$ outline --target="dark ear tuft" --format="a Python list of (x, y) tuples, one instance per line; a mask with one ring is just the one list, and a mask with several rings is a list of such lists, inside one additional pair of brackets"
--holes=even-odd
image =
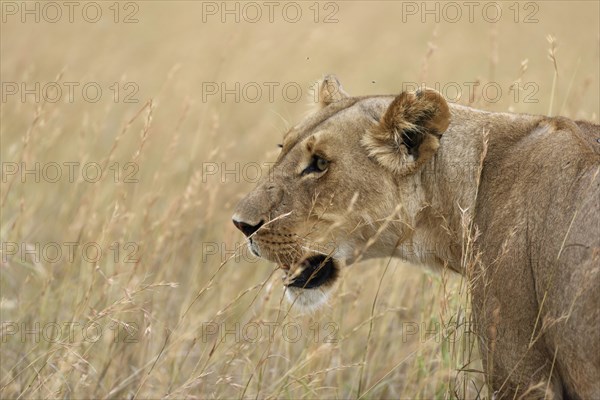
[(382, 118), (380, 124), (365, 135), (363, 142), (370, 154), (395, 172), (404, 175), (414, 171), (432, 157), (439, 146), (439, 139), (450, 123), (450, 113), (448, 105), (444, 98), (437, 92), (431, 89), (414, 92), (403, 92), (392, 101)]
[(418, 147), (422, 144), (424, 136), (419, 130), (408, 130), (402, 132), (403, 137), (403, 141), (407, 148), (409, 155), (418, 156)]

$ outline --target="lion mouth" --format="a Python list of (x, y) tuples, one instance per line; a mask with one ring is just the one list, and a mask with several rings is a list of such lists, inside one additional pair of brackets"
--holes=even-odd
[(286, 286), (307, 289), (313, 289), (324, 285), (333, 283), (338, 275), (338, 266), (333, 258), (323, 255), (317, 255), (305, 259), (294, 273), (287, 277), (286, 282)]

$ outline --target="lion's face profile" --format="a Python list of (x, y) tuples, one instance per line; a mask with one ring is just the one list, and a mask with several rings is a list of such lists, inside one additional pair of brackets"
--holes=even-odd
[[(320, 84), (320, 109), (289, 130), (284, 138), (281, 151), (268, 176), (240, 202), (233, 217), (235, 225), (247, 236), (252, 252), (278, 264), (286, 274), (284, 281), (288, 289), (288, 298), (300, 306), (311, 308), (322, 303), (334, 285), (341, 266), (362, 259), (391, 254), (403, 238), (409, 236), (414, 216), (422, 206), (420, 188), (413, 175), (420, 165), (427, 161), (438, 147), (440, 135), (450, 123), (447, 103), (434, 91), (405, 93), (390, 103), (393, 98), (349, 98), (334, 77), (327, 77)], [(398, 202), (398, 195), (405, 192), (404, 201)]]

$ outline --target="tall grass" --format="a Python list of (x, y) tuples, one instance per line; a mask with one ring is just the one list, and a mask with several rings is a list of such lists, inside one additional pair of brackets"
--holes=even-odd
[[(272, 103), (264, 96), (257, 103), (202, 97), (203, 82), (296, 82), (305, 89), (324, 73), (335, 72), (351, 94), (396, 93), (403, 83), (421, 78), (430, 86), (439, 83), (485, 82), (488, 74), (505, 90), (498, 102), (487, 102), (478, 91), (457, 101), (490, 110), (544, 113), (561, 103), (564, 116), (598, 120), (598, 36), (582, 40), (579, 32), (597, 27), (598, 4), (560, 2), (541, 7), (538, 24), (516, 24), (508, 19), (491, 28), (485, 21), (449, 23), (398, 22), (400, 5), (389, 2), (340, 3), (338, 24), (316, 24), (308, 17), (297, 23), (200, 23), (200, 5), (184, 1), (169, 5), (168, 20), (163, 2), (141, 2), (138, 24), (28, 23), (11, 20), (2, 26), (2, 82), (97, 82), (104, 90), (101, 101), (36, 101), (13, 96), (2, 102), (0, 131), (3, 168), (1, 202), (2, 261), (0, 278), (2, 319), (0, 397), (7, 398), (465, 398), (489, 397), (469, 313), (468, 277), (429, 271), (392, 258), (363, 262), (345, 269), (337, 292), (326, 307), (309, 314), (296, 313), (285, 300), (280, 274), (271, 263), (251, 257), (230, 219), (234, 205), (254, 184), (240, 169), (249, 163), (274, 160), (284, 124), (292, 125), (306, 113), (305, 101), (288, 102), (279, 94)], [(62, 166), (62, 180), (8, 173), (7, 163), (30, 169), (56, 163)], [(515, 83), (534, 82), (538, 89), (531, 102), (516, 101), (509, 89)], [(557, 37), (560, 63), (551, 68), (546, 59), (546, 34)], [(104, 174), (93, 183), (80, 167), (97, 164)], [(123, 102), (128, 82), (137, 85), (136, 103)], [(103, 249), (98, 260), (82, 251), (87, 243)], [(564, 14), (580, 20), (577, 31), (564, 25)], [(64, 163), (79, 163), (70, 182)], [(121, 90), (118, 102), (109, 87), (116, 82)], [(64, 255), (52, 262), (56, 243)], [(66, 243), (80, 243), (73, 251)], [(466, 248), (473, 238), (465, 236)]]

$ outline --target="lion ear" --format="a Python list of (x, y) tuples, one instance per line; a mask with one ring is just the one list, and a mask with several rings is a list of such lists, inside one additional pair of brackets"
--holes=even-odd
[(333, 75), (327, 75), (321, 80), (317, 82), (316, 89), (316, 99), (320, 109), (330, 104), (341, 100), (350, 97), (343, 89), (338, 79)]
[(436, 91), (431, 89), (426, 89), (418, 92), (404, 92), (397, 96), (391, 103), (378, 124), (363, 136), (363, 143), (371, 156), (376, 158), (383, 165), (399, 175), (405, 175), (413, 172), (430, 159), (438, 149), (441, 136), (449, 126), (450, 120), (450, 113), (448, 105), (444, 98)]

